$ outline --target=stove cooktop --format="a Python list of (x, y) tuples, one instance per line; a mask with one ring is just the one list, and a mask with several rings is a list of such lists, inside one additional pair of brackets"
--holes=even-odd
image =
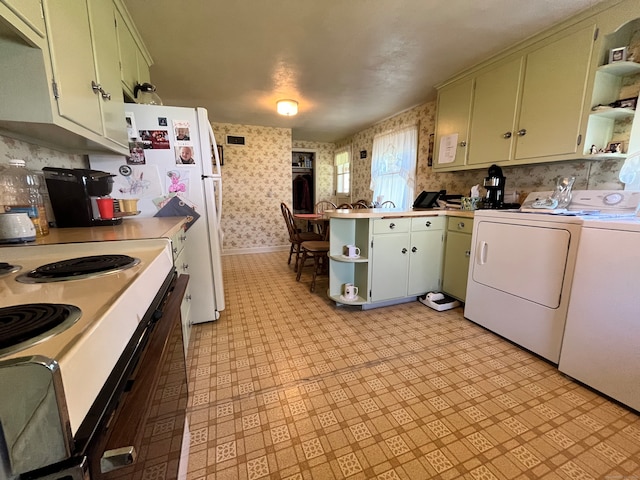
[(39, 266), (33, 270), (18, 276), (16, 280), (23, 283), (42, 283), (75, 280), (92, 278), (97, 276), (116, 273), (127, 268), (131, 268), (140, 263), (140, 260), (127, 255), (109, 254), (99, 255), (87, 256), (63, 260)]
[[(174, 268), (169, 239), (142, 240), (76, 243), (67, 244), (15, 246), (0, 247), (0, 262), (22, 266), (22, 271), (0, 276), (0, 311), (7, 308), (19, 311), (30, 308), (34, 301), (42, 304), (71, 305), (82, 313), (80, 317), (71, 325), (18, 350), (0, 351), (0, 365), (18, 358), (43, 357), (59, 363), (72, 431), (76, 431), (137, 326), (165, 280)], [(97, 255), (121, 255), (140, 260), (134, 266), (106, 275), (49, 283), (22, 283), (16, 280), (20, 273), (32, 271), (43, 265)]]

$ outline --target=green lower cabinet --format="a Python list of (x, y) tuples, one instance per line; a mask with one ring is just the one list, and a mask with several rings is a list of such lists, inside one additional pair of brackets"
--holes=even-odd
[(470, 257), (471, 242), (472, 234), (455, 231), (448, 231), (444, 259), (443, 278), (442, 291), (447, 294), (464, 302), (466, 297), (466, 291)]
[(396, 220), (394, 228), (387, 230), (385, 221), (381, 219), (373, 231), (383, 233), (372, 236), (371, 265), (371, 302), (377, 302), (420, 295), (439, 289), (441, 276), (445, 218), (429, 217), (422, 218), (402, 219), (407, 223), (401, 223)]
[(373, 236), (372, 256), (371, 301), (376, 302), (403, 297), (407, 296), (407, 289), (409, 265), (409, 233), (389, 234)]
[(412, 232), (411, 239), (410, 259), (408, 289), (407, 295), (412, 296), (422, 295), (431, 291), (439, 291), (440, 287), (444, 244), (444, 232), (441, 228), (440, 230)]

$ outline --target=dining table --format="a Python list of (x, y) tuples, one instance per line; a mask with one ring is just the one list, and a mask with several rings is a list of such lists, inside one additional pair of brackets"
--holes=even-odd
[(314, 225), (317, 229), (318, 233), (322, 235), (324, 240), (328, 240), (329, 236), (329, 228), (330, 218), (323, 213), (294, 213), (294, 218), (307, 221), (309, 226), (309, 230), (313, 230)]

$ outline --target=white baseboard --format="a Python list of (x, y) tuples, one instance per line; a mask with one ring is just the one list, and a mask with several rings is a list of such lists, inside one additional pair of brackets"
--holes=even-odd
[(251, 254), (262, 253), (266, 253), (284, 251), (289, 251), (291, 245), (282, 245), (278, 246), (254, 247), (244, 248), (224, 249), (221, 255), (225, 256), (228, 255)]

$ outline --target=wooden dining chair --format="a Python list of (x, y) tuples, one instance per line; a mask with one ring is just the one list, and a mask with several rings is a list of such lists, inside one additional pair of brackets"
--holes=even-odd
[(381, 203), (379, 208), (395, 208), (396, 206), (394, 202), (389, 200), (388, 200)]
[(334, 210), (336, 209), (336, 205), (332, 202), (327, 200), (323, 200), (316, 203), (314, 208), (314, 212), (318, 214), (322, 213), (326, 210)]
[(301, 244), (306, 241), (323, 240), (323, 236), (317, 233), (311, 232), (301, 232), (295, 224), (293, 216), (290, 209), (285, 203), (280, 203), (281, 211), (286, 224), (289, 236), (289, 240), (291, 244), (288, 261), (290, 265), (294, 251), (295, 253), (295, 258), (294, 271), (297, 271), (301, 252)]
[(353, 208), (352, 204), (348, 203), (342, 203), (335, 208), (340, 209), (353, 209)]
[(364, 201), (360, 200), (360, 201), (353, 203), (352, 205), (354, 209), (368, 209), (369, 207), (369, 205)]
[(296, 281), (300, 281), (303, 268), (308, 258), (313, 258), (313, 268), (312, 279), (310, 287), (311, 292), (315, 291), (316, 280), (317, 276), (327, 270), (327, 264), (330, 241), (306, 241), (301, 243), (302, 254), (302, 258), (297, 271)]

